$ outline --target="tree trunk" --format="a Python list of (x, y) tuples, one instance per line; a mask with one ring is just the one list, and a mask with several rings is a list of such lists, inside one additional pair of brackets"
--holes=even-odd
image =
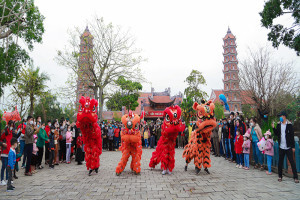
[(32, 115), (33, 117), (34, 107), (34, 99), (33, 95), (30, 95), (30, 113), (29, 111), (31, 117)]
[(99, 104), (98, 117), (100, 121), (104, 120), (102, 118), (103, 108), (104, 98), (103, 93), (103, 89), (101, 88), (99, 88), (99, 97), (98, 95), (99, 100)]

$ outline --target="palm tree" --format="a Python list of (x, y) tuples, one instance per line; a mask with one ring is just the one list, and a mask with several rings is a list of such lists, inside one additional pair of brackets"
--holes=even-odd
[(43, 93), (44, 95), (45, 90), (47, 87), (45, 83), (46, 83), (46, 81), (50, 80), (49, 76), (45, 73), (40, 73), (40, 69), (39, 67), (35, 68), (31, 66), (27, 69), (23, 68), (20, 72), (19, 78), (17, 80), (17, 86), (19, 91), (22, 91), (22, 93), (29, 97), (30, 102), (30, 106), (29, 113), (32, 117), (34, 109), (34, 104), (36, 100), (37, 97), (42, 96)]

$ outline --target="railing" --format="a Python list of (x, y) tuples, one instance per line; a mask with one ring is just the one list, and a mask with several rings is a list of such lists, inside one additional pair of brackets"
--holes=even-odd
[[(274, 151), (274, 155), (272, 161), (272, 166), (277, 168), (278, 167), (279, 157), (279, 146), (278, 142), (274, 142), (274, 147), (273, 145)], [(295, 159), (296, 167), (298, 174), (300, 171), (300, 154), (299, 143), (297, 140), (295, 143)], [(287, 170), (288, 168), (287, 156), (285, 156), (284, 160), (283, 169)], [(264, 165), (267, 166), (267, 155), (263, 155), (264, 159)]]

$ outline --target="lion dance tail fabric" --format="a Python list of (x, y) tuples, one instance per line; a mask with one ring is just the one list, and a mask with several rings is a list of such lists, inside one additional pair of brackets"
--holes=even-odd
[(197, 117), (198, 119), (197, 124), (198, 128), (192, 133), (191, 138), (188, 144), (184, 147), (183, 157), (186, 161), (186, 169), (187, 171), (187, 166), (193, 158), (196, 169), (196, 173), (198, 174), (203, 166), (206, 172), (209, 173), (207, 168), (211, 167), (210, 153), (211, 143), (211, 134), (212, 130), (217, 126), (216, 121), (214, 117), (214, 104), (210, 101), (207, 102), (203, 101), (200, 105), (196, 102), (194, 103), (193, 108), (197, 113)]
[(85, 158), (87, 170), (94, 170), (97, 172), (100, 165), (100, 157), (99, 157), (102, 153), (102, 143), (101, 130), (98, 124), (97, 123), (98, 118), (97, 113), (97, 109), (98, 103), (95, 99), (91, 99), (91, 101), (89, 97), (82, 97), (79, 101), (80, 104), (77, 116), (77, 121), (76, 125), (80, 129), (82, 133), (85, 153)]
[(164, 121), (162, 125), (162, 129), (161, 136), (158, 142), (156, 149), (152, 154), (149, 165), (150, 168), (155, 168), (155, 166), (161, 162), (161, 169), (165, 171), (166, 170), (170, 172), (172, 172), (175, 166), (175, 160), (174, 158), (175, 154), (175, 150), (176, 140), (178, 133), (183, 131), (185, 127), (186, 126), (182, 124), (181, 119), (181, 111), (180, 107), (176, 105), (177, 106), (172, 106), (165, 109), (164, 114)]
[(130, 165), (131, 170), (135, 172), (135, 174), (140, 174), (141, 168), (141, 164), (140, 162), (142, 154), (142, 146), (141, 137), (139, 129), (140, 116), (133, 114), (131, 110), (127, 116), (127, 114), (123, 116), (121, 120), (125, 127), (121, 132), (121, 147), (119, 148), (122, 152), (122, 156), (120, 161), (117, 167), (116, 168), (116, 175), (120, 175), (126, 167), (129, 157), (132, 156), (132, 161)]

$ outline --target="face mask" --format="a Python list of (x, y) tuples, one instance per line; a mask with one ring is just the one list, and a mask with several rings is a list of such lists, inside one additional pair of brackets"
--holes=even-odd
[(280, 122), (283, 122), (284, 121), (282, 117), (280, 117)]
[(28, 122), (24, 122), (25, 126), (27, 123)]
[(224, 126), (226, 123), (228, 122), (224, 122)]
[(38, 129), (40, 125), (37, 125), (37, 127)]
[(243, 138), (245, 142), (247, 139), (245, 136), (244, 138)]
[(10, 130), (14, 129), (12, 128), (14, 127), (10, 127)]
[(248, 123), (248, 120), (244, 121), (247, 123)]
[(264, 115), (264, 118), (267, 118), (267, 115)]
[(72, 130), (68, 129), (69, 132)]
[(46, 128), (44, 127), (46, 126), (42, 126), (42, 129)]
[(34, 122), (34, 125), (36, 125), (36, 122)]
[(227, 121), (230, 123), (231, 121), (232, 120)]
[(82, 136), (82, 134), (79, 134), (79, 136)]
[(52, 133), (54, 133), (54, 130), (51, 130)]
[(48, 125), (50, 128), (51, 124), (51, 123), (49, 123)]
[(265, 139), (268, 139), (268, 136), (265, 136)]
[(31, 126), (33, 123), (33, 121), (30, 121)]
[(236, 126), (239, 126), (239, 123), (236, 123)]
[(250, 126), (253, 126), (253, 123), (251, 121)]

